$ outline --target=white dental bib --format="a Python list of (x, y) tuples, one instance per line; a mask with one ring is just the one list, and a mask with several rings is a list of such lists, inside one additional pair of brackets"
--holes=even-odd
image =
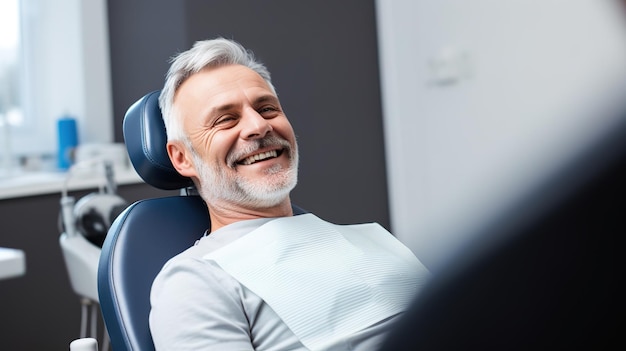
[(311, 214), (274, 219), (234, 242), (202, 257), (217, 263), (221, 268), (263, 299), (281, 318), (306, 347), (312, 350), (320, 350), (357, 332), (404, 311), (429, 276), (427, 270), (413, 253), (381, 226), (375, 223), (354, 225), (337, 225), (326, 222)]

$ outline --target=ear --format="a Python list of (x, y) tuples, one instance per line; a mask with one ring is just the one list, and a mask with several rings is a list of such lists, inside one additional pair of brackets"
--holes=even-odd
[(192, 159), (191, 154), (187, 149), (181, 142), (177, 141), (173, 141), (166, 144), (168, 155), (175, 169), (182, 175), (188, 177), (197, 177), (197, 173)]

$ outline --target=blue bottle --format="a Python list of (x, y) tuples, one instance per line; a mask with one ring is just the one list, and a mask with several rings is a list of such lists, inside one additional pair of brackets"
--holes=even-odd
[(58, 141), (58, 168), (62, 170), (66, 170), (73, 164), (74, 158), (74, 151), (78, 144), (77, 124), (76, 119), (69, 116), (64, 116), (57, 121)]

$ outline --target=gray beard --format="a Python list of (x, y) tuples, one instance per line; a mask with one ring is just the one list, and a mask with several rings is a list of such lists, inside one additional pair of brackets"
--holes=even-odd
[(193, 160), (199, 175), (198, 191), (200, 195), (208, 205), (223, 202), (231, 203), (250, 208), (264, 208), (276, 206), (286, 199), (297, 184), (298, 160), (298, 154), (297, 149), (292, 148), (281, 139), (270, 136), (270, 140), (266, 139), (257, 140), (244, 149), (228, 155), (227, 162), (229, 168), (236, 169), (235, 161), (244, 155), (265, 146), (275, 144), (279, 141), (281, 145), (288, 145), (284, 152), (289, 152), (290, 164), (288, 168), (277, 165), (267, 170), (265, 176), (258, 179), (248, 179), (236, 173), (234, 177), (226, 173), (224, 168), (217, 165), (212, 166), (206, 163), (192, 147)]

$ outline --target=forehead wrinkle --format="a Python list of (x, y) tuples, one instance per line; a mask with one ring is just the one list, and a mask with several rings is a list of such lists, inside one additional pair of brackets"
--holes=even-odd
[(256, 104), (258, 104), (266, 102), (278, 103), (279, 100), (275, 95), (271, 94), (265, 94), (255, 98), (253, 102)]
[[(223, 113), (234, 111), (241, 108), (245, 104), (250, 104), (254, 106), (267, 102), (279, 104), (279, 100), (262, 77), (245, 67), (235, 66), (215, 67), (201, 70), (187, 79), (176, 93), (177, 96), (190, 83), (194, 83), (194, 88), (188, 91), (189, 97), (199, 103), (204, 100), (205, 103), (211, 101), (208, 105), (196, 111), (196, 116), (201, 117), (203, 123), (207, 123)], [(231, 73), (234, 68), (235, 72)]]

